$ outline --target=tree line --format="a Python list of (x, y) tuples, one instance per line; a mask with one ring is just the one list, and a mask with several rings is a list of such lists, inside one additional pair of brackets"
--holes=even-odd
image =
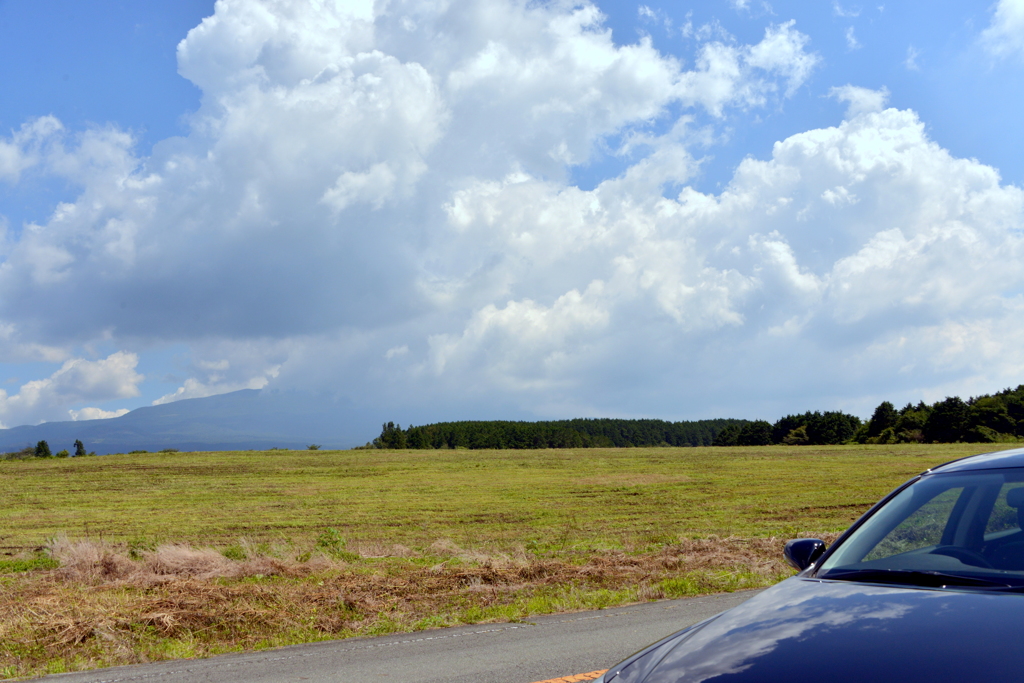
[(712, 446), (754, 446), (780, 444), (795, 445), (826, 445), (847, 443), (853, 441), (863, 425), (859, 417), (838, 411), (808, 412), (798, 415), (788, 415), (780, 419), (773, 424), (763, 420), (748, 421), (741, 425), (730, 425), (719, 432), (713, 442)]
[(995, 394), (973, 397), (965, 401), (956, 396), (928, 405), (921, 402), (916, 405), (909, 404), (898, 410), (888, 401), (881, 403), (875, 410), (871, 419), (857, 435), (857, 441), (864, 443), (956, 442), (988, 443), (1020, 441), (1024, 436), (1024, 384), (1014, 389), (1006, 389)]
[(953, 443), (958, 442), (981, 443), (1016, 442), (1024, 439), (1024, 385), (964, 400), (956, 395), (931, 404), (924, 403), (908, 404), (898, 410), (890, 401), (882, 401), (867, 422), (863, 422), (855, 416), (837, 412), (808, 412), (801, 415), (788, 415), (772, 424), (762, 420), (727, 427), (717, 434), (713, 446), (786, 444), (793, 445), (812, 445), (851, 443), (879, 444), (898, 443)]
[(369, 445), (376, 448), (447, 449), (520, 449), (661, 446), (709, 446), (725, 426), (745, 424), (743, 420), (725, 419), (673, 422), (651, 419), (634, 420), (605, 418), (531, 422), (503, 421), (465, 421), (437, 423), (403, 429), (391, 421), (383, 425), (381, 434)]
[(607, 418), (528, 422), (498, 421), (466, 421), (437, 423), (405, 428), (390, 421), (383, 425), (381, 434), (365, 447), (396, 449), (507, 449), (672, 446), (828, 445), (850, 443), (881, 444), (894, 443), (1013, 442), (1024, 440), (1024, 384), (1016, 388), (963, 400), (955, 396), (930, 404), (921, 402), (898, 409), (889, 401), (882, 402), (867, 421), (840, 411), (813, 411), (785, 416), (773, 423), (763, 420), (721, 419), (674, 422), (647, 419), (633, 420)]

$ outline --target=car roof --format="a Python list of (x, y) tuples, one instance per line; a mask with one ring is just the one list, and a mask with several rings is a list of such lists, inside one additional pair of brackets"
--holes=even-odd
[(1024, 467), (1024, 448), (1012, 449), (970, 456), (949, 462), (931, 469), (929, 473), (941, 473), (1004, 468)]

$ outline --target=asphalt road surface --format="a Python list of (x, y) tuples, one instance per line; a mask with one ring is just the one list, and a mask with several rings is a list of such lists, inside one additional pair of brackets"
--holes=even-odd
[(180, 660), (49, 676), (39, 680), (67, 683), (224, 683), (240, 681), (247, 683), (311, 682), (452, 683), (529, 683), (608, 668), (630, 654), (664, 636), (738, 604), (755, 595), (756, 590), (728, 594), (641, 604), (627, 607), (532, 618), (528, 623), (476, 625), (370, 638), (355, 638), (198, 660)]

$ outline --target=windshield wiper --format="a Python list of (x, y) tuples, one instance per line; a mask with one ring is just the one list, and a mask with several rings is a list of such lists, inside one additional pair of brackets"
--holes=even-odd
[(971, 587), (1006, 590), (1024, 590), (1024, 586), (1011, 584), (998, 580), (930, 570), (845, 569), (836, 568), (820, 574), (817, 578), (833, 580), (856, 581), (897, 585), (910, 585), (926, 587)]

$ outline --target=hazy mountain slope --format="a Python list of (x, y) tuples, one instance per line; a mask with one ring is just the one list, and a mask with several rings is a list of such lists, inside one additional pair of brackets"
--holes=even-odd
[(88, 450), (102, 454), (142, 449), (152, 451), (170, 447), (184, 450), (261, 449), (275, 447), (303, 448), (313, 442), (328, 448), (346, 448), (365, 443), (379, 434), (381, 421), (385, 416), (325, 397), (302, 393), (267, 393), (256, 390), (242, 390), (226, 394), (136, 409), (116, 419), (58, 422), (0, 430), (0, 451), (10, 451), (46, 439), (53, 452), (63, 449), (73, 450), (74, 439), (81, 439)]

